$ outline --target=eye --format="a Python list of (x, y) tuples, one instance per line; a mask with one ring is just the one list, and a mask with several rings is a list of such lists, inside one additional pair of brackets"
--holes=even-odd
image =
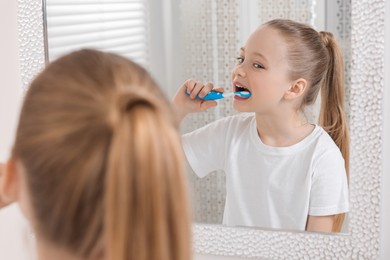
[(244, 62), (244, 58), (242, 57), (237, 57), (236, 60), (238, 64), (242, 64)]
[(264, 69), (264, 66), (258, 63), (254, 63), (253, 66), (258, 69)]

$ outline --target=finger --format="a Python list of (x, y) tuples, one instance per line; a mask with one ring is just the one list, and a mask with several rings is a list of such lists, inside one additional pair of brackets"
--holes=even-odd
[(213, 91), (220, 92), (225, 92), (225, 89), (222, 87), (218, 87), (220, 88), (214, 88)]
[(208, 101), (204, 101), (200, 102), (200, 110), (203, 112), (210, 108), (217, 106), (218, 103), (216, 101), (212, 100), (206, 100)]
[(201, 82), (196, 82), (196, 83), (191, 93), (190, 97), (193, 99), (197, 98), (196, 97), (203, 88), (204, 86), (205, 85)]
[(184, 87), (184, 91), (186, 87), (187, 90), (189, 94), (190, 92), (190, 95), (193, 90), (196, 84), (196, 81), (192, 79), (187, 80), (184, 84), (185, 88)]
[(212, 89), (213, 91), (213, 87), (214, 87), (212, 83), (208, 82), (210, 83), (206, 83), (200, 92), (199, 95), (201, 98), (205, 97)]

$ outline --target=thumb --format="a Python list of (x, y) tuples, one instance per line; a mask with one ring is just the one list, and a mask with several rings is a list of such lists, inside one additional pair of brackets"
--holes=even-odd
[(218, 87), (220, 88), (214, 88), (213, 91), (219, 92), (223, 92), (226, 90), (222, 87)]

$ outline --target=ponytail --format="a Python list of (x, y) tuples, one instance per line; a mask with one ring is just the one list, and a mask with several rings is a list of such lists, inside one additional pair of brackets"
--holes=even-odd
[[(328, 66), (321, 85), (321, 106), (319, 118), (319, 125), (325, 129), (339, 148), (345, 161), (345, 165), (348, 183), (349, 181), (349, 134), (345, 112), (345, 107), (344, 72), (343, 61), (341, 51), (336, 41), (331, 33), (327, 32), (319, 32), (320, 36), (327, 51)], [(345, 214), (338, 214), (332, 230), (334, 232), (340, 232)]]
[(191, 260), (190, 223), (184, 177), (184, 161), (176, 124), (168, 101), (148, 73), (137, 64), (117, 55), (93, 50), (81, 50), (67, 55), (51, 63), (34, 79), (27, 92), (23, 105), (11, 157), (18, 159), (24, 167), (34, 221), (34, 227), (37, 237), (65, 250), (79, 259), (148, 260)]
[(107, 259), (172, 260), (190, 259), (190, 238), (189, 215), (185, 207), (187, 203), (184, 188), (183, 161), (179, 139), (173, 124), (168, 123), (164, 110), (158, 107), (158, 102), (154, 101), (149, 98), (133, 94), (122, 94), (115, 103), (117, 105), (109, 118), (114, 129), (109, 152), (106, 178), (105, 205), (105, 224), (107, 248)]

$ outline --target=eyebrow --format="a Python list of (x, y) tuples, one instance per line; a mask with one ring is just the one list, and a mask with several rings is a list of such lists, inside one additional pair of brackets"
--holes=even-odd
[[(259, 56), (265, 60), (266, 61), (267, 61), (266, 57), (260, 53), (256, 52), (255, 52), (252, 54)], [(241, 46), (240, 51), (245, 52), (245, 50), (243, 46), (242, 48)]]

